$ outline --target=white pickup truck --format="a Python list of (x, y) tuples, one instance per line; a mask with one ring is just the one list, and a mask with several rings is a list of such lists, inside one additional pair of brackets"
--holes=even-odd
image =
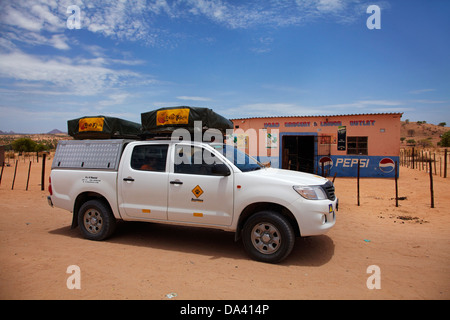
[(296, 237), (325, 234), (334, 224), (338, 203), (332, 182), (319, 176), (298, 172), (264, 167), (254, 159), (230, 145), (187, 141), (173, 141), (167, 140), (145, 141), (111, 140), (60, 141), (52, 165), (49, 188), (48, 204), (73, 212), (72, 228), (79, 226), (84, 237), (93, 240), (104, 240), (114, 232), (117, 220), (130, 221), (142, 221), (190, 226), (214, 228), (235, 232), (235, 240), (242, 239), (246, 252), (255, 260), (272, 263), (279, 262), (288, 256), (293, 248)]

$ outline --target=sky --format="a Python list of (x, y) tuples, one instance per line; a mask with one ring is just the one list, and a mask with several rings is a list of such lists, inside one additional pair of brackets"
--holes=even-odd
[(356, 114), (398, 112), (403, 113), (402, 120), (450, 123), (450, 0), (196, 0), (119, 0), (115, 1), (67, 0), (0, 0), (0, 130), (24, 133), (44, 133), (56, 128), (67, 132), (67, 120), (88, 116), (102, 115), (122, 118), (140, 123), (141, 114), (161, 107), (180, 106), (207, 107), (228, 118)]

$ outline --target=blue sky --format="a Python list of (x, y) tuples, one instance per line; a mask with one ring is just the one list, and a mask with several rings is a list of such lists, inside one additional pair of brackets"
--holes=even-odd
[[(47, 132), (55, 128), (67, 131), (67, 120), (84, 116), (107, 115), (140, 122), (140, 114), (161, 107), (186, 105), (210, 108), (229, 118), (265, 116), (326, 115), (363, 113), (404, 112), (403, 119), (426, 121), (430, 123), (450, 122), (450, 0), (395, 0), (390, 1), (360, 0), (155, 0), (113, 1), (63, 0), (0, 0), (0, 130), (26, 133)], [(366, 24), (373, 12), (366, 13), (370, 4), (380, 7), (381, 29), (369, 29)], [(66, 10), (73, 4), (80, 9), (80, 29), (68, 29), (67, 20), (75, 12)]]

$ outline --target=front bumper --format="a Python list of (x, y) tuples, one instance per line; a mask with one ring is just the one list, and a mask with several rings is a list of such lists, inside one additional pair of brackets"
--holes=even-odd
[(335, 225), (336, 219), (336, 214), (338, 210), (338, 198), (334, 200), (313, 200), (299, 199), (292, 204), (294, 208), (293, 213), (297, 220), (299, 227), (301, 236), (309, 236), (325, 234)]

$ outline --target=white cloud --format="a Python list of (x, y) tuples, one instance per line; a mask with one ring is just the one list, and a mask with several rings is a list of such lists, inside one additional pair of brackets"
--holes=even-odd
[(114, 93), (116, 94), (111, 94), (109, 95), (107, 100), (103, 100), (98, 102), (97, 104), (99, 107), (99, 109), (103, 109), (105, 107), (115, 105), (119, 105), (123, 103), (130, 95), (129, 93)]
[(358, 101), (356, 104), (363, 106), (375, 105), (388, 106), (394, 106), (403, 105), (404, 103), (400, 101), (388, 100), (364, 100), (362, 101)]
[(17, 27), (31, 31), (40, 31), (44, 30), (52, 32), (59, 32), (65, 28), (66, 17), (63, 14), (61, 7), (64, 1), (29, 0), (22, 0), (20, 1), (1, 1), (0, 6), (1, 11), (0, 14), (3, 23), (10, 26)]
[(2, 17), (3, 23), (19, 27), (20, 28), (31, 31), (40, 31), (42, 27), (42, 22), (31, 18), (29, 14), (21, 12), (13, 8), (8, 8), (10, 9), (6, 12), (9, 14), (5, 15), (1, 15), (4, 17)]
[(136, 0), (134, 1), (98, 1), (89, 3), (86, 9), (82, 10), (83, 14), (81, 23), (83, 28), (95, 33), (100, 33), (107, 37), (121, 40), (140, 41), (146, 44), (155, 44), (158, 39), (159, 28), (153, 24), (153, 20), (150, 15), (153, 14), (158, 14), (164, 11), (167, 5), (164, 1), (158, 1), (151, 3), (147, 6), (146, 1), (142, 0)]
[(211, 101), (211, 99), (206, 97), (192, 96), (179, 96), (176, 98), (180, 100), (197, 101)]
[(339, 0), (319, 0), (317, 4), (317, 9), (320, 11), (328, 12), (332, 11), (336, 11), (344, 9), (343, 8), (343, 1)]
[(371, 109), (370, 113), (399, 113), (404, 112), (416, 110), (414, 108), (408, 107), (401, 107), (389, 108), (385, 107), (383, 108), (375, 108)]
[(408, 92), (411, 94), (420, 94), (424, 93), (433, 92), (437, 90), (435, 89), (427, 88), (429, 89), (421, 89), (415, 90)]
[(251, 117), (259, 117), (262, 115), (269, 117), (283, 116), (324, 115), (363, 113), (397, 112), (409, 111), (414, 109), (402, 106), (406, 104), (401, 101), (387, 100), (362, 100), (353, 102), (337, 104), (313, 106), (294, 103), (277, 102), (273, 103), (257, 103), (241, 105), (237, 108), (230, 108), (224, 111), (224, 115), (232, 118)]
[(269, 117), (270, 116), (284, 116), (307, 115), (312, 115), (317, 113), (317, 108), (313, 108), (293, 103), (256, 103), (250, 104), (243, 105), (238, 108), (235, 108), (226, 110), (226, 114), (232, 117), (239, 113), (240, 117), (259, 117), (262, 115)]
[(36, 82), (46, 83), (50, 87), (54, 87), (79, 96), (93, 95), (114, 87), (121, 86), (123, 82), (130, 78), (140, 78), (139, 74), (126, 70), (113, 70), (113, 69), (86, 63), (82, 64), (76, 64), (72, 60), (63, 58), (55, 58), (47, 59), (40, 57), (30, 55), (20, 52), (13, 52), (15, 53), (0, 54), (0, 77), (13, 79), (17, 81)]
[(70, 48), (67, 43), (68, 39), (63, 33), (66, 27), (66, 21), (67, 17), (60, 12), (60, 6), (54, 1), (38, 0), (23, 0), (19, 1), (4, 1), (0, 2), (0, 36), (11, 41), (8, 45), (5, 41), (0, 47), (7, 50), (13, 48), (12, 41), (25, 43), (32, 45), (48, 45), (61, 50), (66, 50)]
[(420, 99), (418, 100), (413, 100), (411, 101), (415, 103), (426, 104), (445, 104), (450, 102), (450, 101), (446, 100), (436, 100), (424, 99)]
[[(124, 0), (116, 1), (100, 0), (92, 1), (70, 0), (23, 0), (19, 1), (0, 1), (0, 26), (5, 27), (0, 30), (0, 36), (32, 44), (49, 45), (65, 51), (68, 47), (68, 41), (62, 39), (67, 30), (67, 18), (71, 15), (66, 12), (68, 5), (79, 5), (81, 12), (81, 28), (90, 32), (101, 34), (106, 37), (123, 41), (138, 41), (145, 45), (166, 45), (173, 41), (173, 33), (157, 23), (160, 16), (178, 20), (184, 19), (191, 24), (194, 16), (203, 19), (207, 19), (219, 25), (233, 29), (243, 29), (261, 26), (272, 27), (279, 27), (304, 24), (321, 18), (340, 23), (354, 22), (358, 17), (366, 14), (362, 7), (367, 8), (367, 0), (297, 0), (293, 1), (277, 0), (228, 1), (220, 0), (154, 0), (150, 1), (142, 0)], [(255, 50), (268, 50), (260, 47)], [(51, 36), (57, 35), (56, 39)]]
[(63, 35), (53, 35), (50, 40), (50, 42), (54, 48), (62, 50), (66, 50), (70, 49), (70, 47), (67, 43), (68, 39)]
[(253, 52), (258, 53), (266, 53), (271, 51), (271, 48), (274, 41), (274, 38), (269, 36), (262, 36), (264, 37), (259, 37), (256, 41), (256, 46), (251, 49)]

